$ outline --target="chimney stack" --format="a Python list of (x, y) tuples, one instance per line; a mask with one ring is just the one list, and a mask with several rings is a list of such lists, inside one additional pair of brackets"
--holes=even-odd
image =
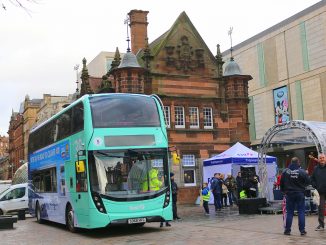
[(137, 52), (141, 49), (145, 48), (146, 41), (145, 40), (147, 37), (147, 26), (148, 24), (147, 19), (147, 15), (149, 11), (136, 10), (132, 10), (128, 13), (130, 20), (130, 25), (131, 45), (131, 50), (133, 54), (137, 54)]

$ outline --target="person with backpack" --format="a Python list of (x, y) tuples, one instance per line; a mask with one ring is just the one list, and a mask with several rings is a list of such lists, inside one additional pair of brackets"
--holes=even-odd
[(222, 186), (222, 182), (220, 179), (220, 173), (214, 173), (214, 176), (211, 181), (211, 186), (210, 188), (212, 193), (214, 197), (214, 202), (215, 210), (216, 212), (221, 210), (222, 206), (221, 202)]

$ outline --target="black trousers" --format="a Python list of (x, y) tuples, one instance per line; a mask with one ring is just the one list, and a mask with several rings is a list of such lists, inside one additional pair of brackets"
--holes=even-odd
[(324, 194), (319, 193), (320, 199), (320, 203), (318, 209), (318, 221), (320, 226), (324, 227), (324, 218), (325, 214), (324, 216), (325, 208), (325, 197), (326, 195)]
[(178, 215), (177, 214), (177, 201), (176, 200), (172, 200), (172, 207), (173, 215), (173, 219), (177, 219)]
[(209, 214), (209, 210), (208, 201), (203, 201), (203, 206), (205, 210), (206, 213)]

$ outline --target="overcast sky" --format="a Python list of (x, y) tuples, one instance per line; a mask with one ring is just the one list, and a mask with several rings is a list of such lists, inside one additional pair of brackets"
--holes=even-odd
[[(73, 93), (76, 88), (76, 74), (74, 70), (75, 64), (81, 64), (84, 56), (89, 63), (100, 51), (115, 51), (117, 46), (121, 52), (126, 52), (126, 27), (123, 22), (128, 12), (133, 9), (148, 10), (148, 32), (149, 42), (154, 40), (170, 28), (181, 12), (184, 10), (214, 55), (216, 54), (216, 44), (221, 44), (221, 52), (230, 48), (230, 40), (228, 34), (228, 30), (233, 27), (232, 37), (234, 46), (291, 16), (320, 1), (317, 0), (227, 0), (223, 1), (195, 0), (120, 0), (116, 1), (102, 0), (35, 0), (38, 4), (27, 3), (26, 7), (30, 10), (28, 14), (23, 10), (12, 5), (9, 0), (0, 0), (0, 4), (6, 4), (6, 10), (0, 9), (0, 135), (7, 135), (12, 109), (16, 112), (27, 94), (33, 99), (42, 97), (45, 93), (53, 95), (67, 95)], [(24, 5), (26, 0), (20, 0)]]

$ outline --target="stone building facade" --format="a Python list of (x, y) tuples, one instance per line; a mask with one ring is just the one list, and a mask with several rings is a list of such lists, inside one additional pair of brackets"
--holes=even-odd
[[(250, 102), (249, 106), (250, 140), (253, 146), (260, 144), (262, 138), (269, 128), (276, 124), (291, 120), (326, 121), (326, 6), (326, 1), (321, 1), (239, 44), (234, 47), (233, 55), (244, 73), (252, 74), (253, 79), (249, 84), (249, 90)], [(303, 164), (308, 163), (308, 154), (314, 149), (307, 149), (302, 146), (271, 145), (270, 152), (278, 157), (279, 167), (284, 167), (290, 160), (293, 155), (298, 156)], [(224, 51), (223, 56), (225, 60), (229, 59), (230, 51)], [(279, 113), (280, 109), (284, 113)]]
[[(30, 99), (28, 95), (26, 96), (24, 101), (22, 102), (21, 107), (19, 112), (12, 112), (8, 133), (9, 135), (8, 151), (9, 157), (9, 161), (10, 169), (12, 165), (12, 172), (14, 173), (23, 163), (27, 161), (28, 157), (28, 143), (29, 133), (31, 129), (42, 122), (43, 122), (61, 110), (65, 105), (70, 103), (76, 99), (73, 94), (66, 96), (53, 96), (49, 94), (44, 94), (42, 99)], [(11, 180), (11, 171), (8, 176)]]
[(64, 106), (68, 104), (73, 100), (72, 95), (66, 96), (53, 96), (50, 94), (43, 94), (43, 98), (41, 101), (39, 109), (37, 110), (35, 124), (34, 126), (39, 124), (43, 122), (51, 117), (63, 109)]
[(0, 157), (0, 180), (8, 180), (11, 175), (11, 166), (9, 160), (9, 155), (5, 156)]
[[(198, 195), (198, 189), (202, 182), (202, 160), (224, 151), (238, 141), (250, 145), (247, 107), (248, 103), (248, 81), (252, 79), (250, 75), (234, 74), (223, 75), (222, 67), (223, 63), (221, 54), (218, 45), (216, 57), (212, 54), (185, 12), (181, 13), (171, 28), (151, 43), (148, 43), (147, 34), (147, 17), (148, 11), (132, 10), (129, 14), (130, 24), (131, 52), (128, 47), (127, 52), (121, 60), (120, 53), (116, 51), (112, 66), (106, 77), (110, 82), (110, 88), (115, 92), (157, 94), (161, 99), (164, 105), (170, 147), (176, 148), (182, 160), (180, 164), (171, 166), (171, 170), (175, 173), (175, 179), (179, 186), (179, 203), (194, 203)], [(84, 64), (84, 80), (82, 75), (82, 90), (87, 93), (97, 93), (95, 86), (103, 86), (98, 84), (99, 78), (89, 76)]]
[(25, 98), (23, 105), (24, 106), (23, 117), (24, 120), (23, 125), (23, 139), (24, 151), (24, 155), (22, 159), (27, 162), (28, 156), (27, 157), (28, 150), (28, 143), (29, 133), (32, 128), (36, 122), (37, 118), (37, 113), (40, 108), (42, 100), (43, 99), (30, 99), (28, 95)]
[(4, 157), (4, 156), (8, 155), (9, 145), (9, 138), (5, 136), (1, 136), (0, 134), (0, 157)]
[(8, 133), (9, 135), (9, 162), (11, 170), (9, 173), (8, 178), (12, 179), (13, 175), (18, 168), (19, 168), (21, 164), (24, 159), (24, 134), (23, 130), (24, 126), (24, 121), (23, 114), (18, 112), (12, 112)]

